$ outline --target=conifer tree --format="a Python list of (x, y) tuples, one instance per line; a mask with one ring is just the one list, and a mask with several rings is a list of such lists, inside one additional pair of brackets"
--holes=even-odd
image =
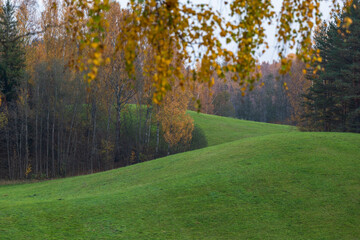
[(24, 73), (25, 61), (24, 56), (24, 52), (22, 44), (22, 40), (19, 36), (17, 25), (15, 6), (8, 0), (1, 6), (0, 15), (0, 91), (5, 95), (6, 101), (10, 102), (16, 98), (16, 88)]
[[(322, 71), (318, 71), (315, 75), (310, 67), (307, 78), (313, 82), (309, 92), (306, 96), (306, 103), (308, 110), (307, 118), (310, 119), (311, 126), (317, 130), (330, 131), (345, 131), (360, 132), (360, 8), (359, 0), (355, 0), (349, 8), (339, 16), (339, 23), (332, 22), (327, 26), (322, 26), (317, 33), (315, 40), (315, 48), (320, 51), (321, 62)], [(350, 26), (346, 26), (350, 18), (352, 22)]]
[(344, 19), (351, 19), (352, 23), (349, 28), (349, 32), (345, 32), (346, 36), (344, 43), (347, 46), (343, 49), (345, 58), (344, 57), (344, 62), (346, 66), (342, 71), (343, 78), (344, 80), (340, 86), (340, 87), (346, 91), (342, 98), (343, 103), (345, 112), (344, 111), (344, 115), (346, 115), (345, 122), (346, 130), (353, 132), (360, 132), (360, 0), (355, 0), (352, 6), (349, 11), (344, 14)]

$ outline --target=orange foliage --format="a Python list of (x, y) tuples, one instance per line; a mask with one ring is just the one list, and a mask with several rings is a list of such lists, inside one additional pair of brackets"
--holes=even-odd
[(166, 95), (164, 99), (164, 104), (160, 105), (156, 116), (161, 125), (165, 141), (172, 147), (176, 145), (181, 142), (186, 144), (191, 141), (192, 137), (192, 132), (194, 128), (193, 120), (190, 116), (186, 114), (188, 104), (190, 97), (190, 93), (187, 91), (182, 91), (175, 88)]
[(287, 56), (292, 59), (293, 63), (291, 68), (290, 81), (288, 81), (287, 86), (288, 88), (287, 95), (292, 108), (293, 108), (292, 115), (290, 121), (296, 125), (300, 124), (305, 110), (303, 106), (304, 99), (303, 94), (305, 94), (310, 87), (311, 82), (306, 79), (302, 69), (305, 69), (305, 64), (298, 59), (294, 56)]

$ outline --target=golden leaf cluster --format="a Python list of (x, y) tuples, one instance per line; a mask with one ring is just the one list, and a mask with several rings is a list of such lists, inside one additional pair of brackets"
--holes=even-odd
[(187, 109), (187, 104), (189, 101), (191, 95), (189, 91), (178, 91), (174, 88), (168, 92), (164, 98), (164, 103), (158, 109), (156, 116), (157, 119), (161, 124), (164, 140), (169, 144), (170, 147), (176, 146), (179, 142), (180, 143), (186, 144), (190, 142), (192, 138), (192, 134), (194, 127), (193, 119), (186, 113)]
[[(225, 18), (218, 12), (213, 10), (209, 4), (199, 4), (193, 3), (183, 4), (178, 0), (147, 0), (139, 1), (131, 0), (126, 22), (122, 28), (117, 39), (117, 51), (121, 48), (124, 52), (125, 63), (128, 74), (134, 77), (134, 64), (138, 52), (144, 42), (151, 46), (141, 51), (150, 51), (155, 57), (153, 62), (145, 63), (144, 74), (151, 77), (154, 89), (153, 102), (161, 103), (165, 95), (177, 81), (182, 87), (187, 83), (180, 66), (187, 64), (201, 66), (192, 72), (193, 81), (206, 82), (210, 88), (214, 84), (211, 79), (214, 74), (224, 79), (227, 72), (232, 72), (232, 80), (247, 88), (252, 86), (255, 81), (261, 77), (261, 73), (257, 69), (256, 53), (268, 47), (264, 25), (278, 20), (276, 39), (277, 38), (281, 63), (280, 73), (285, 74), (291, 70), (292, 60), (286, 57), (287, 48), (296, 49), (296, 57), (306, 63), (313, 64), (320, 62), (319, 53), (312, 49), (312, 30), (321, 23), (320, 0), (284, 0), (280, 13), (277, 18), (270, 0), (234, 0), (230, 3), (224, 2), (230, 10), (230, 16)], [(110, 60), (104, 59), (103, 33), (108, 24), (104, 17), (104, 12), (110, 8), (109, 0), (66, 0), (70, 13), (68, 29), (73, 32), (73, 38), (80, 42), (80, 51), (87, 52), (78, 61), (80, 70), (88, 71), (86, 79), (90, 82), (96, 78), (99, 66)], [(222, 43), (223, 38), (227, 44), (236, 45), (236, 50), (229, 50)], [(340, 6), (337, 0), (332, 0), (335, 11), (340, 11)], [(193, 57), (198, 53), (195, 49), (201, 49), (200, 56)], [(345, 7), (351, 4), (351, 0), (346, 0)], [(347, 26), (352, 23), (350, 18), (347, 22)], [(219, 64), (220, 59), (227, 64)]]

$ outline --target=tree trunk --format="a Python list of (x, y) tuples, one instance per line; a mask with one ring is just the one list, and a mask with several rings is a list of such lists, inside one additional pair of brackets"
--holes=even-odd
[(24, 102), (25, 119), (25, 159), (26, 163), (25, 164), (26, 168), (25, 168), (27, 173), (27, 168), (30, 168), (31, 166), (29, 160), (29, 148), (28, 131), (28, 106), (27, 102), (28, 102), (27, 96), (27, 92), (26, 90), (25, 104)]
[(137, 106), (138, 110), (138, 132), (137, 147), (136, 156), (137, 162), (140, 162), (140, 155), (142, 151), (142, 116), (141, 101), (139, 101)]
[(8, 122), (8, 124), (6, 128), (6, 134), (7, 150), (7, 155), (8, 165), (9, 175), (9, 179), (12, 180), (12, 171), (11, 166), (10, 149), (10, 140), (9, 127), (10, 127)]
[(119, 162), (120, 160), (121, 149), (120, 148), (120, 136), (121, 118), (121, 109), (122, 111), (121, 104), (121, 94), (122, 93), (118, 92), (116, 94), (116, 127), (115, 132), (116, 130), (115, 141), (115, 162)]
[(160, 123), (161, 122), (157, 121), (156, 136), (156, 155), (158, 154), (159, 150), (159, 141), (160, 139), (159, 140), (160, 133), (159, 135), (160, 131)]
[(46, 176), (49, 177), (49, 140), (50, 142), (49, 130), (50, 126), (49, 121), (50, 113), (49, 108), (48, 106), (47, 113), (47, 134), (46, 151)]
[(38, 106), (36, 106), (35, 121), (35, 173), (38, 174), (39, 172), (38, 151), (38, 143), (39, 145), (38, 140)]
[(92, 101), (92, 105), (91, 116), (93, 125), (92, 130), (92, 143), (91, 160), (91, 173), (93, 173), (94, 167), (94, 162), (96, 151), (96, 109), (96, 104), (95, 97), (93, 97)]
[(151, 110), (150, 115), (148, 129), (147, 143), (149, 146), (150, 143), (151, 133), (151, 129), (152, 123), (151, 125), (152, 117), (152, 112)]
[[(52, 176), (54, 177), (56, 176), (55, 163), (55, 129), (56, 111), (57, 95), (57, 91), (55, 88), (55, 98), (53, 108), (53, 114), (52, 129), (52, 133), (51, 139), (52, 137), (51, 143), (52, 161)], [(55, 87), (56, 89), (56, 86)]]
[(19, 142), (19, 152), (18, 156), (19, 164), (19, 175), (21, 179), (24, 176), (23, 173), (22, 155), (22, 140), (23, 136), (22, 135), (24, 126), (23, 128), (23, 121), (21, 121), (20, 125)]
[[(111, 98), (108, 108), (108, 116), (107, 120), (106, 137), (106, 144), (109, 144), (110, 140), (110, 130), (111, 114), (112, 100)], [(107, 146), (106, 149), (106, 153), (105, 166), (105, 170), (107, 170), (112, 169), (112, 165), (110, 161), (114, 161), (113, 160), (109, 152), (109, 148)]]

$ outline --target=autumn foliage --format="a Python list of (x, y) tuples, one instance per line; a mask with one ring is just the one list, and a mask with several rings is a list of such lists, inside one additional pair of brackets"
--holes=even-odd
[(194, 128), (194, 124), (192, 118), (188, 115), (186, 113), (188, 107), (187, 103), (189, 102), (190, 96), (189, 91), (183, 91), (175, 89), (168, 93), (164, 99), (164, 103), (159, 107), (159, 111), (157, 113), (157, 119), (160, 121), (165, 141), (169, 144), (170, 147), (176, 146), (179, 142), (185, 144), (190, 142), (192, 137), (192, 132)]
[[(304, 0), (298, 1), (284, 0), (279, 16), (275, 13), (270, 0), (263, 1), (259, 0), (249, 1), (243, 0), (223, 1), (228, 11), (228, 16), (224, 16), (220, 13), (213, 10), (209, 4), (199, 4), (193, 3), (183, 4), (178, 0), (145, 0), (139, 1), (131, 0), (129, 6), (129, 13), (126, 19), (126, 23), (118, 37), (116, 44), (117, 49), (123, 48), (127, 72), (130, 76), (134, 76), (134, 65), (138, 51), (145, 40), (151, 47), (144, 51), (150, 50), (155, 56), (155, 61), (146, 67), (145, 75), (150, 76), (154, 87), (153, 99), (154, 103), (160, 103), (167, 92), (177, 83), (181, 86), (185, 86), (187, 80), (182, 73), (178, 63), (198, 63), (201, 68), (197, 71), (193, 71), (193, 81), (207, 82), (210, 87), (214, 84), (212, 76), (215, 74), (224, 79), (227, 72), (233, 72), (232, 79), (244, 87), (253, 86), (254, 82), (261, 76), (257, 68), (255, 53), (260, 51), (264, 52), (268, 47), (264, 26), (274, 21), (278, 21), (276, 38), (279, 45), (279, 54), (281, 64), (280, 73), (290, 72), (292, 61), (285, 56), (286, 49), (296, 49), (296, 57), (306, 63), (315, 64), (322, 61), (317, 52), (312, 49), (311, 35), (313, 28), (321, 22), (320, 1), (316, 0)], [(90, 0), (86, 1), (66, 0), (66, 5), (69, 11), (67, 29), (72, 32), (73, 40), (80, 42), (80, 50), (88, 48), (89, 50), (86, 55), (81, 54), (78, 60), (81, 69), (88, 70), (87, 80), (90, 82), (96, 78), (99, 65), (105, 62), (103, 36), (108, 23), (104, 17), (105, 13), (110, 7), (109, 0)], [(236, 46), (235, 50), (230, 50), (223, 44), (223, 40)], [(340, 6), (337, 1), (333, 0), (334, 10), (340, 11)], [(346, 0), (344, 7), (351, 5), (352, 0)], [(219, 65), (219, 58), (228, 64)], [(178, 61), (175, 65), (173, 59), (176, 54)], [(197, 52), (194, 48), (201, 48), (201, 53)]]
[[(201, 133), (186, 112), (188, 108), (225, 116), (250, 118), (263, 121), (295, 123), (299, 118), (301, 94), (308, 87), (303, 81), (303, 66), (311, 66), (313, 75), (317, 72), (323, 59), (318, 51), (312, 49), (311, 32), (320, 21), (319, 0), (284, 1), (279, 15), (275, 14), (270, 0), (243, 0), (223, 1), (224, 13), (216, 11), (208, 4), (187, 3), (177, 0), (133, 0), (123, 9), (117, 2), (105, 0), (45, 0), (41, 13), (34, 0), (25, 0), (14, 2), (7, 0), (0, 4), (0, 175), (11, 179), (28, 177), (45, 178), (95, 172), (149, 160), (171, 153), (192, 149), (191, 145)], [(260, 64), (256, 57), (268, 48), (265, 26), (274, 21), (278, 26), (276, 39), (279, 47), (279, 61), (272, 64)], [(340, 22), (345, 33), (351, 25), (351, 17)], [(289, 48), (294, 48), (294, 57), (288, 57), (285, 52)], [(266, 110), (258, 114), (252, 114), (255, 107)], [(268, 84), (270, 88), (260, 88), (263, 83)], [(291, 116), (289, 109), (293, 109), (297, 113)], [(348, 8), (349, 0), (343, 5)], [(287, 82), (282, 77), (293, 80)]]
[[(34, 7), (27, 0), (21, 3), (22, 8), (15, 8), (11, 1), (7, 2), (11, 21), (0, 21), (0, 34), (11, 37), (0, 41), (0, 174), (2, 178), (16, 179), (21, 178), (46, 178), (82, 174), (105, 170), (149, 160), (172, 153), (188, 150), (191, 146), (193, 127), (192, 121), (186, 114), (187, 106), (191, 96), (179, 89), (167, 100), (169, 108), (154, 106), (152, 100), (154, 88), (151, 81), (153, 74), (146, 68), (155, 63), (156, 58), (149, 43), (144, 40), (141, 48), (137, 49), (133, 75), (128, 75), (125, 57), (126, 53), (125, 48), (118, 45), (118, 38), (124, 31), (129, 10), (122, 9), (118, 3), (111, 3), (110, 8), (101, 15), (108, 23), (101, 34), (96, 50), (85, 42), (72, 41), (73, 32), (69, 31), (67, 21), (72, 17), (70, 8), (59, 8), (56, 1), (45, 1), (43, 11), (39, 15)], [(76, 22), (81, 29), (82, 33), (91, 38), (85, 20)], [(97, 62), (97, 49), (102, 49), (100, 58), (111, 59), (106, 64)], [(96, 81), (84, 81), (83, 77), (96, 74)], [(171, 63), (184, 70), (184, 66), (174, 58)], [(32, 22), (37, 23), (37, 30), (33, 33)], [(85, 59), (90, 65), (80, 65)], [(6, 48), (10, 44), (16, 47)]]

